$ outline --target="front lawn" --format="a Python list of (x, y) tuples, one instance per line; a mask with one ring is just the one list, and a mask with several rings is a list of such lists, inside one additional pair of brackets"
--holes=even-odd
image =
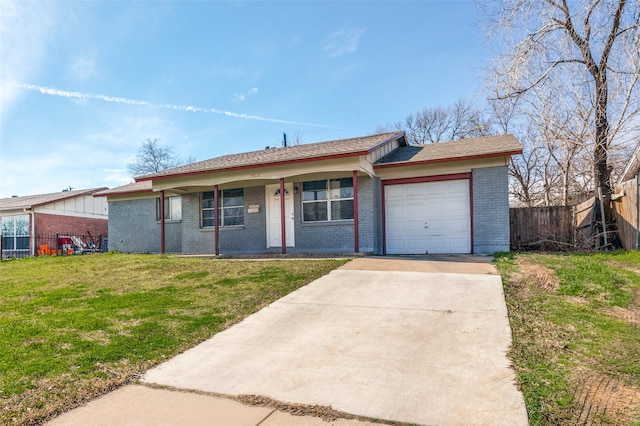
[(579, 424), (640, 425), (640, 252), (617, 252), (597, 254), (507, 254), (497, 257), (497, 265), (502, 275), (513, 338), (513, 344), (509, 354), (516, 367), (520, 386), (524, 395), (531, 425), (575, 425)]
[(32, 258), (0, 262), (0, 424), (34, 424), (137, 378), (149, 368), (193, 346), (281, 297), (344, 264), (347, 260), (293, 260), (245, 261), (171, 257), (150, 255), (105, 254), (81, 256)]

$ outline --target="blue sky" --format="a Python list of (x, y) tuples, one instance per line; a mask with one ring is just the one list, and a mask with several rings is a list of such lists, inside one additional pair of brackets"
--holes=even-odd
[(0, 198), (59, 191), (65, 188), (115, 187), (133, 181), (125, 169), (145, 140), (157, 138), (181, 157), (202, 160), (226, 154), (280, 146), (283, 131), (291, 137), (298, 133), (306, 143), (373, 134), (378, 126), (403, 120), (409, 113), (428, 107), (447, 106), (460, 99), (481, 103), (482, 75), (488, 56), (472, 1), (278, 1), (185, 1), (19, 2), (1, 1), (0, 6)]

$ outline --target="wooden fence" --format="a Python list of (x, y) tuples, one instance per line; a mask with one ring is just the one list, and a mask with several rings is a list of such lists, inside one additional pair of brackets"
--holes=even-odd
[(624, 196), (618, 197), (612, 202), (615, 217), (617, 222), (618, 232), (622, 246), (627, 250), (637, 250), (639, 245), (638, 236), (638, 189), (634, 178), (625, 182), (615, 189), (617, 194), (624, 194)]
[(569, 250), (595, 250), (606, 248), (622, 247), (627, 250), (636, 250), (640, 248), (639, 198), (636, 180), (632, 179), (617, 186), (611, 201), (617, 228), (604, 230), (600, 210), (599, 199), (594, 197), (574, 207), (511, 208), (510, 212), (511, 250), (539, 250), (546, 251)]
[(572, 248), (574, 239), (574, 229), (573, 208), (565, 206), (556, 206), (552, 207), (510, 208), (510, 228), (511, 234), (510, 245), (512, 250), (536, 250), (549, 251), (568, 250)]

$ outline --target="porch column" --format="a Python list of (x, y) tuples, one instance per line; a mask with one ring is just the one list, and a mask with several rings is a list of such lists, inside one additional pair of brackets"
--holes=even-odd
[(218, 185), (214, 185), (214, 227), (215, 249), (215, 255), (219, 257), (219, 198), (219, 192)]
[(280, 216), (281, 224), (281, 238), (282, 254), (286, 254), (286, 226), (285, 219), (286, 221), (285, 208), (285, 195), (284, 178), (280, 178), (280, 208), (281, 212)]
[(357, 171), (353, 171), (353, 189), (354, 195), (353, 199), (354, 215), (354, 252), (359, 253), (359, 227), (358, 204), (358, 182)]
[(165, 192), (163, 189), (160, 193), (160, 225), (161, 229), (160, 234), (161, 232), (160, 239), (160, 250), (161, 254), (165, 254), (166, 250), (165, 243)]

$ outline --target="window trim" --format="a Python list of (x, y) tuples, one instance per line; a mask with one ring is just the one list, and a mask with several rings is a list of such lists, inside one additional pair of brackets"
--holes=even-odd
[[(31, 235), (30, 222), (31, 218), (27, 215), (13, 215), (11, 216), (5, 216), (1, 218), (2, 226), (0, 229), (0, 238), (4, 239), (5, 238), (11, 239), (12, 243), (12, 248), (5, 247), (4, 240), (2, 246), (2, 252), (27, 252), (30, 250), (31, 240), (30, 242)], [(18, 231), (16, 224), (17, 218), (27, 218), (26, 235), (19, 235), (17, 231)], [(4, 223), (9, 219), (13, 222), (12, 231), (13, 229), (12, 235), (6, 235), (3, 233)], [(18, 240), (20, 238), (22, 239), (27, 238), (27, 248), (18, 248)]]
[[(165, 222), (180, 222), (182, 219), (182, 203), (181, 196), (171, 196), (169, 197), (165, 197)], [(156, 200), (156, 222), (161, 222), (160, 211), (160, 206), (161, 198), (157, 197)], [(179, 209), (180, 213), (179, 217), (173, 217), (174, 209), (171, 207), (177, 202), (181, 203)]]
[[(304, 200), (304, 189), (301, 192), (301, 209), (302, 223), (305, 224), (330, 223), (340, 223), (353, 222), (354, 218), (344, 219), (334, 219), (331, 217), (332, 207), (332, 202), (351, 201), (355, 204), (353, 190), (353, 177), (342, 177), (344, 178), (321, 179), (302, 182), (302, 187), (304, 188), (304, 183), (309, 182), (325, 181), (325, 190), (327, 198), (318, 200)], [(305, 204), (325, 202), (327, 213), (327, 219), (323, 220), (305, 220), (304, 209)], [(331, 198), (331, 181), (337, 181), (341, 179), (350, 179), (351, 181), (352, 197), (347, 197)]]
[[(245, 209), (244, 188), (231, 188), (218, 190), (219, 212), (219, 228), (239, 228), (245, 226)], [(205, 221), (204, 214), (205, 211), (215, 211), (216, 206), (204, 208), (204, 193), (214, 193), (214, 191), (206, 191), (201, 193), (200, 200), (200, 229), (215, 229), (215, 213), (213, 217), (207, 219), (211, 220), (212, 225), (205, 225), (204, 222)], [(242, 205), (224, 206), (225, 192), (228, 191), (242, 191)], [(234, 209), (239, 209), (242, 208), (242, 216), (228, 216), (229, 218), (234, 217), (242, 217), (242, 224), (225, 225), (225, 216), (226, 218), (225, 210)], [(227, 196), (227, 198), (232, 198), (239, 197), (239, 195), (234, 196)], [(213, 203), (214, 197), (205, 199), (209, 200)]]

